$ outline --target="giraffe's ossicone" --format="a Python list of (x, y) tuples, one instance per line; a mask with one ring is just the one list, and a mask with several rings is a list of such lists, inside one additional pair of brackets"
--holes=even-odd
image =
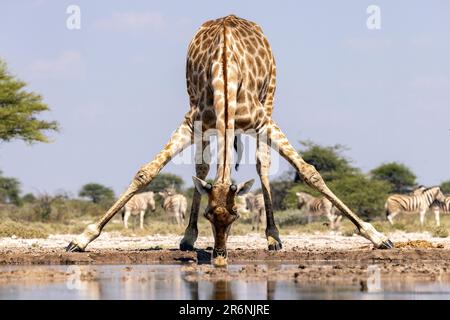
[[(274, 149), (292, 165), (307, 184), (323, 194), (339, 211), (353, 222), (361, 234), (372, 242), (376, 248), (390, 248), (394, 245), (387, 237), (376, 231), (372, 225), (363, 221), (331, 192), (316, 169), (302, 159), (273, 120), (272, 115), (276, 78), (276, 67), (270, 46), (260, 27), (254, 23), (231, 15), (226, 17), (204, 23), (197, 32), (189, 45), (186, 68), (187, 88), (189, 96), (190, 108), (180, 125), (162, 151), (149, 163), (141, 167), (129, 187), (101, 219), (96, 223), (89, 225), (84, 232), (68, 245), (68, 251), (82, 251), (94, 239), (98, 236), (104, 226), (136, 192), (146, 186), (173, 157), (195, 141), (196, 145), (196, 175), (193, 179), (196, 188), (194, 192), (189, 222), (180, 245), (181, 250), (192, 250), (198, 234), (197, 225), (201, 194), (208, 195), (208, 204), (204, 215), (211, 223), (215, 242), (213, 256), (215, 265), (227, 264), (227, 255), (226, 244), (231, 225), (238, 217), (235, 197), (250, 190), (254, 180), (239, 184), (233, 184), (231, 178), (233, 158), (233, 147), (236, 134), (251, 133), (257, 139), (256, 166), (261, 183), (266, 215), (266, 234), (269, 250), (278, 250), (282, 247), (273, 215), (272, 202), (268, 175), (270, 166), (270, 148)], [(204, 181), (209, 171), (209, 137), (211, 133), (217, 136), (217, 171), (213, 184)]]

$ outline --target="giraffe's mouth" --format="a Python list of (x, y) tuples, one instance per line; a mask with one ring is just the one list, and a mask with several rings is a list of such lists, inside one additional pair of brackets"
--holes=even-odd
[(226, 248), (215, 248), (213, 251), (213, 264), (216, 266), (226, 266), (227, 264), (227, 258), (228, 254)]

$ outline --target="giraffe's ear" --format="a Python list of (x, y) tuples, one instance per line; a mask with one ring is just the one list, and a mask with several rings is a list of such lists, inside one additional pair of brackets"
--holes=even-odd
[(203, 180), (193, 176), (193, 182), (195, 187), (200, 194), (202, 194), (209, 193), (212, 189), (212, 185)]
[(242, 195), (250, 191), (251, 188), (254, 182), (254, 179), (252, 179), (248, 181), (240, 184), (237, 187), (236, 195)]

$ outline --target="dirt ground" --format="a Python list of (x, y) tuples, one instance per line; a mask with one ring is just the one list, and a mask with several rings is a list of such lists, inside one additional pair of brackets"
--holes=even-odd
[[(450, 238), (433, 238), (427, 233), (410, 233), (396, 232), (389, 236), (396, 244), (396, 248), (391, 250), (373, 250), (371, 243), (359, 236), (347, 237), (331, 233), (288, 235), (282, 236), (283, 250), (276, 252), (266, 251), (266, 241), (262, 234), (252, 234), (245, 236), (230, 236), (228, 243), (230, 263), (262, 261), (295, 262), (307, 260), (320, 261), (318, 260), (331, 261), (335, 260), (352, 261), (397, 261), (450, 260)], [(196, 244), (197, 250), (193, 252), (183, 252), (177, 249), (182, 236), (174, 235), (135, 237), (127, 237), (112, 233), (104, 233), (89, 245), (86, 252), (80, 253), (66, 253), (64, 249), (75, 235), (53, 235), (46, 239), (28, 239), (0, 238), (0, 264), (142, 264), (158, 262), (164, 263), (185, 262), (193, 261), (202, 263), (209, 262), (213, 243), (212, 237), (199, 237)]]
[[(330, 233), (289, 235), (282, 237), (284, 247), (281, 251), (275, 252), (267, 251), (265, 238), (257, 233), (244, 236), (230, 236), (228, 243), (230, 264), (244, 264), (233, 268), (214, 268), (210, 263), (213, 241), (212, 237), (198, 237), (196, 252), (183, 252), (177, 249), (181, 236), (167, 236), (127, 237), (112, 233), (104, 233), (88, 247), (88, 251), (81, 253), (67, 253), (64, 249), (74, 235), (55, 235), (45, 239), (28, 239), (0, 238), (0, 265), (67, 265), (71, 264), (84, 265), (120, 264), (185, 263), (182, 270), (186, 281), (205, 280), (209, 281), (243, 279), (250, 281), (259, 279), (316, 282), (347, 282), (354, 283), (368, 277), (368, 266), (374, 265), (383, 277), (408, 278), (434, 280), (450, 280), (450, 238), (433, 238), (427, 233), (410, 233), (396, 232), (389, 236), (396, 244), (396, 248), (389, 250), (374, 250), (368, 241), (358, 236), (347, 237)], [(33, 272), (38, 279), (47, 278), (48, 269), (39, 269), (29, 270), (1, 271), (0, 276), (4, 281), (33, 277)], [(56, 280), (62, 280), (71, 275), (64, 273), (48, 275)]]

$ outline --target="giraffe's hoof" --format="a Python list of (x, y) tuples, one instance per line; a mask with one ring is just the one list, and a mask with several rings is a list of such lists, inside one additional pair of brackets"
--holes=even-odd
[(277, 251), (282, 249), (282, 244), (280, 239), (278, 238), (280, 237), (269, 236), (267, 237), (268, 243), (268, 249), (271, 251)]
[(271, 251), (277, 251), (282, 249), (282, 245), (281, 243), (277, 243), (275, 244), (269, 244), (268, 246), (268, 250)]
[(194, 251), (194, 246), (191, 244), (187, 242), (183, 242), (183, 241), (181, 242), (179, 247), (181, 251)]
[(390, 249), (394, 248), (394, 244), (391, 240), (387, 239), (388, 240), (383, 241), (379, 247), (377, 248), (380, 249)]
[(69, 252), (83, 252), (84, 250), (80, 247), (73, 241), (66, 247), (66, 251)]

